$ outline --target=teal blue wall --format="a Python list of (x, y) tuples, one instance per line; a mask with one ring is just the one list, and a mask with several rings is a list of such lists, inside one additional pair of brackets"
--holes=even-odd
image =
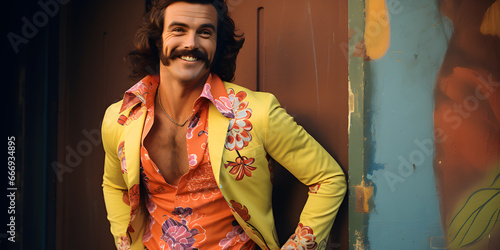
[[(371, 88), (371, 103), (368, 111), (370, 115), (369, 125), (371, 130), (371, 156), (366, 178), (372, 182), (375, 189), (373, 200), (373, 207), (369, 216), (368, 227), (368, 242), (370, 249), (430, 249), (431, 237), (435, 245), (443, 235), (439, 212), (439, 203), (436, 191), (433, 168), (434, 151), (433, 140), (433, 116), (434, 98), (433, 93), (436, 77), (446, 51), (451, 28), (447, 20), (442, 18), (435, 0), (400, 0), (397, 11), (389, 9), (390, 26), (391, 30), (390, 46), (386, 55), (380, 59), (367, 62), (366, 82)], [(396, 1), (386, 1), (392, 4)]]

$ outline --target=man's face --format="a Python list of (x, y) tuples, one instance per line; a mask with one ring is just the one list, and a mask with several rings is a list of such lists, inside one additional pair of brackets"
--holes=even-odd
[(214, 7), (209, 4), (192, 4), (184, 2), (177, 2), (168, 6), (165, 11), (164, 28), (162, 35), (162, 39), (163, 45), (160, 59), (162, 63), (161, 68), (162, 73), (167, 74), (175, 80), (182, 82), (198, 82), (204, 79), (209, 74), (211, 65), (216, 51), (217, 31), (217, 13)]

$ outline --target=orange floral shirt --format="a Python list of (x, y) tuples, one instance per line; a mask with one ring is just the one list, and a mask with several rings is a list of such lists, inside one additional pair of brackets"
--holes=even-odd
[(143, 238), (144, 245), (150, 250), (159, 249), (254, 249), (255, 244), (246, 234), (234, 218), (229, 207), (217, 185), (211, 166), (207, 144), (208, 134), (208, 106), (210, 102), (215, 104), (221, 100), (227, 100), (228, 96), (222, 81), (215, 75), (211, 75), (204, 86), (202, 94), (195, 102), (193, 108), (194, 115), (189, 122), (186, 135), (187, 141), (188, 158), (190, 170), (180, 180), (177, 186), (166, 183), (158, 168), (149, 156), (148, 152), (143, 143), (154, 122), (154, 107), (156, 91), (159, 84), (159, 77), (150, 77), (149, 84), (139, 84), (130, 89), (127, 94), (132, 100), (138, 98), (147, 106), (147, 114), (143, 130), (141, 145), (141, 188), (145, 188), (145, 205), (149, 212), (148, 221)]

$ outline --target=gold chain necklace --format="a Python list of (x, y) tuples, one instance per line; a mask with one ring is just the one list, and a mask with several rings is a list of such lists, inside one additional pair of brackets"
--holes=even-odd
[[(161, 101), (161, 97), (158, 96), (159, 105), (164, 114), (166, 115), (168, 119), (174, 123), (176, 125), (182, 127), (187, 123), (187, 121), (191, 119), (193, 115), (193, 113), (191, 113), (191, 115), (182, 123), (178, 123), (171, 118), (165, 110), (162, 105)], [(158, 92), (157, 95), (159, 94)]]

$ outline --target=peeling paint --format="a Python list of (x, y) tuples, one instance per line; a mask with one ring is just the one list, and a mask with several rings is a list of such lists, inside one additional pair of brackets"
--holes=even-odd
[(356, 242), (357, 243), (353, 244), (354, 248), (354, 250), (361, 250), (370, 249), (366, 247), (364, 241), (364, 234), (361, 232), (357, 230), (355, 231), (356, 237)]
[(352, 57), (360, 57), (367, 61), (371, 60), (371, 58), (367, 55), (367, 51), (365, 42), (366, 41), (362, 40), (358, 42), (355, 47), (355, 51), (353, 52)]
[(355, 186), (355, 212), (360, 213), (368, 214), (371, 210), (369, 203), (370, 199), (373, 195), (373, 193), (374, 187), (370, 185), (365, 185), (367, 184), (363, 181), (362, 180), (361, 185)]

